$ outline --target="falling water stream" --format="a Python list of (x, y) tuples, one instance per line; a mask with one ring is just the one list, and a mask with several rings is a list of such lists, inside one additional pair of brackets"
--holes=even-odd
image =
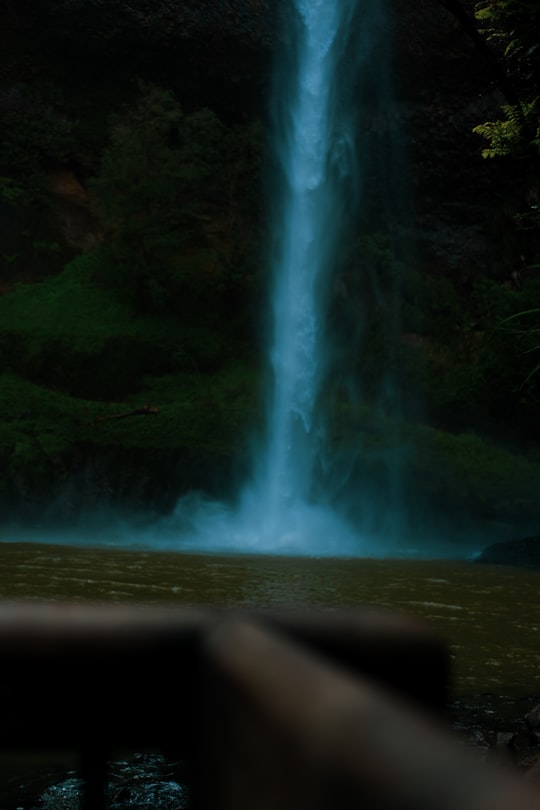
[(275, 230), (278, 234), (275, 264), (275, 286), (272, 305), (274, 329), (271, 356), (273, 375), (273, 394), (269, 411), (267, 450), (262, 459), (257, 490), (263, 524), (270, 537), (278, 538), (293, 525), (297, 528), (299, 513), (303, 524), (310, 510), (314, 466), (322, 430), (316, 419), (316, 403), (323, 380), (324, 300), (339, 231), (340, 192), (343, 181), (352, 182), (352, 168), (346, 161), (344, 145), (347, 134), (340, 125), (336, 100), (340, 46), (346, 38), (354, 3), (349, 0), (295, 0), (298, 16), (298, 61), (290, 108), (277, 110), (281, 116), (281, 130), (275, 133), (284, 181)]
[[(317, 412), (318, 399), (325, 377), (325, 302), (342, 220), (341, 213), (344, 187), (354, 181), (353, 162), (349, 149), (353, 136), (340, 114), (339, 93), (340, 67), (356, 4), (355, 0), (295, 0), (296, 20), (290, 40), (295, 54), (289, 92), (282, 90), (276, 105), (273, 136), (281, 185), (275, 217), (274, 286), (272, 301), (273, 331), (270, 353), (273, 387), (269, 406), (266, 447), (261, 454), (254, 484), (244, 492), (243, 508), (258, 519), (258, 542), (265, 550), (336, 552), (359, 552), (359, 538), (329, 509), (313, 500), (314, 473), (325, 430)], [(323, 537), (323, 547), (317, 549), (319, 537)]]
[[(325, 438), (325, 424), (319, 405), (330, 363), (326, 311), (337, 246), (347, 237), (346, 224), (352, 220), (351, 207), (359, 182), (356, 170), (354, 119), (346, 103), (358, 77), (359, 58), (351, 59), (350, 36), (357, 37), (356, 54), (364, 47), (364, 60), (376, 50), (376, 33), (381, 30), (382, 5), (356, 0), (293, 0), (291, 15), (287, 20), (283, 60), (287, 73), (277, 70), (270, 138), (276, 180), (274, 194), (270, 257), (273, 287), (271, 295), (271, 336), (268, 352), (270, 375), (265, 438), (256, 455), (252, 479), (246, 484), (234, 506), (212, 502), (191, 493), (180, 500), (174, 513), (161, 523), (152, 545), (186, 549), (336, 556), (357, 556), (368, 552), (367, 540), (333, 509), (315, 484)], [(357, 27), (361, 18), (362, 38)]]

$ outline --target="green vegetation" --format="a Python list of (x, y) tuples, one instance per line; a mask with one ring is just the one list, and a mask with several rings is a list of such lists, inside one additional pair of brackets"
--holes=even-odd
[[(103, 86), (80, 93), (54, 73), (37, 82), (23, 77), (10, 85), (0, 124), (0, 202), (2, 217), (0, 321), (0, 460), (7, 473), (0, 482), (4, 502), (45, 502), (60, 485), (74, 480), (87, 464), (97, 469), (118, 498), (138, 487), (143, 497), (168, 479), (188, 485), (210, 483), (215, 469), (229, 470), (247, 458), (247, 442), (261, 415), (259, 338), (265, 263), (259, 260), (266, 226), (261, 208), (263, 140), (256, 114), (221, 115), (205, 101), (186, 103), (173, 82), (113, 78), (109, 65), (101, 66)], [(521, 440), (528, 431), (538, 441), (537, 411), (540, 395), (536, 360), (540, 283), (535, 269), (513, 287), (493, 274), (466, 280), (443, 265), (419, 269), (397, 256), (387, 234), (363, 233), (336, 258), (341, 287), (331, 291), (331, 326), (344, 367), (337, 387), (327, 393), (336, 414), (332, 426), (336, 444), (373, 451), (373, 476), (400, 436), (408, 459), (409, 480), (432, 498), (444, 497), (455, 507), (506, 516), (513, 509), (532, 512), (540, 462), (535, 453), (512, 452), (491, 441), (509, 423)], [(538, 154), (538, 108), (532, 76), (538, 67), (538, 52), (520, 15), (521, 3), (479, 2), (478, 19), (495, 46), (501, 51), (523, 100), (503, 107), (500, 121), (479, 123), (475, 131), (487, 140), (486, 155), (533, 166)], [(88, 192), (84, 204), (99, 225), (99, 237), (89, 249), (67, 246), (57, 219), (62, 204), (51, 191), (49, 178), (58, 168), (70, 172)], [(423, 407), (409, 410), (403, 424), (388, 425), (374, 414), (382, 372), (400, 374), (403, 400)], [(518, 231), (538, 232), (538, 212), (534, 172), (513, 220)], [(357, 409), (339, 400), (347, 374), (359, 384), (363, 405)], [(399, 292), (399, 306), (384, 309), (388, 290)]]
[(427, 496), (439, 501), (444, 500), (445, 509), (457, 509), (465, 514), (496, 521), (513, 521), (518, 514), (523, 523), (536, 520), (538, 492), (540, 485), (540, 459), (537, 452), (518, 454), (510, 447), (489, 441), (475, 433), (469, 432), (454, 435), (423, 426), (409, 436), (413, 449), (412, 464), (417, 467), (417, 474), (423, 477), (423, 490)]
[(32, 84), (21, 83), (11, 89), (11, 101), (3, 111), (0, 132), (2, 136), (2, 148), (0, 152), (0, 173), (4, 174), (14, 172), (21, 178), (34, 177), (52, 164), (66, 164), (77, 154), (76, 126), (67, 113), (63, 99), (57, 85), (36, 82)]
[(193, 465), (211, 470), (242, 454), (246, 423), (253, 422), (258, 381), (238, 341), (195, 319), (190, 321), (138, 312), (133, 303), (95, 282), (96, 268), (101, 268), (100, 251), (79, 256), (63, 271), (40, 282), (21, 284), (0, 299), (0, 359), (3, 372), (0, 378), (0, 406), (5, 416), (0, 429), (0, 461), (11, 474), (3, 477), (0, 493), (9, 498), (47, 499), (62, 484), (77, 476), (79, 465), (97, 454), (109, 459), (110, 474), (122, 479), (121, 467), (130, 465), (130, 453), (137, 451), (136, 467), (150, 477), (154, 466)]
[[(252, 380), (248, 383), (247, 359), (232, 338), (229, 345), (223, 335), (197, 323), (179, 324), (178, 319), (138, 313), (132, 304), (94, 284), (93, 275), (98, 254), (87, 254), (76, 259), (61, 273), (42, 282), (18, 285), (9, 295), (0, 297), (0, 319), (3, 327), (0, 339), (0, 355), (2, 367), (11, 379), (18, 378), (22, 387), (11, 385), (5, 391), (13, 407), (4, 406), (7, 413), (19, 410), (18, 400), (31, 399), (34, 414), (39, 390), (43, 386), (43, 406), (46, 415), (53, 412), (77, 415), (80, 423), (151, 400), (170, 409), (173, 405), (185, 411), (200, 408), (203, 400), (212, 401), (223, 394), (223, 402), (235, 397), (234, 388), (241, 385), (253, 386)], [(165, 433), (157, 442), (171, 442), (169, 428), (165, 425)], [(92, 439), (91, 435), (80, 426), (76, 432), (78, 436)], [(114, 427), (114, 436), (121, 432), (125, 429)], [(154, 421), (164, 426), (167, 418)], [(105, 428), (100, 435), (113, 435)], [(236, 383), (228, 378), (235, 375)]]
[[(540, 45), (538, 41), (538, 31), (540, 24), (540, 3), (536, 0), (484, 0), (476, 4), (476, 16), (482, 33), (493, 47), (503, 63), (508, 85), (514, 98), (501, 106), (501, 118), (479, 124), (472, 130), (487, 140), (488, 146), (481, 151), (485, 158), (498, 158), (526, 164), (528, 177), (522, 196), (522, 207), (513, 214), (516, 229), (533, 234), (533, 251), (528, 269), (529, 273), (538, 273), (539, 266), (538, 235), (540, 231), (540, 208), (538, 204), (540, 189), (538, 182), (540, 166)], [(515, 343), (521, 343), (523, 355), (537, 351), (538, 320), (533, 319), (540, 313), (536, 296), (524, 298), (502, 321), (501, 326)], [(538, 372), (540, 365), (533, 361), (524, 369), (520, 362), (522, 376), (520, 390), (531, 387), (531, 379)]]
[[(503, 105), (501, 109), (504, 118), (474, 126), (473, 131), (487, 140), (490, 145), (482, 150), (483, 157), (487, 158), (504, 157), (520, 155), (531, 146), (540, 150), (540, 125), (537, 99), (532, 102), (515, 105)], [(527, 134), (535, 132), (531, 139)]]
[(140, 310), (180, 315), (197, 312), (204, 313), (205, 320), (221, 321), (231, 300), (241, 299), (243, 292), (252, 285), (254, 272), (253, 215), (258, 205), (258, 155), (254, 132), (226, 127), (211, 110), (203, 108), (187, 116), (171, 93), (152, 85), (142, 84), (140, 98), (113, 122), (111, 143), (102, 156), (100, 171), (91, 184), (97, 208), (109, 236), (107, 241), (108, 265), (102, 278), (134, 301)]
[(498, 55), (503, 60), (509, 88), (515, 97), (501, 108), (503, 119), (478, 125), (474, 130), (488, 140), (490, 146), (484, 150), (484, 157), (511, 156), (523, 156), (530, 150), (537, 154), (540, 150), (540, 109), (539, 105), (540, 51), (538, 40), (538, 31), (540, 23), (540, 3), (536, 0), (483, 0), (476, 4), (476, 16), (482, 33)]
[[(110, 139), (102, 138), (98, 163), (90, 182), (90, 202), (105, 234), (100, 245), (71, 259), (51, 236), (55, 229), (44, 225), (58, 204), (47, 188), (48, 167), (68, 163), (75, 143), (84, 150), (91, 140), (76, 141), (79, 124), (63, 114), (63, 100), (47, 90), (34, 108), (30, 91), (21, 86), (8, 118), (1, 161), (0, 200), (16, 225), (12, 235), (6, 234), (2, 259), (9, 278), (30, 276), (28, 282), (11, 284), (0, 298), (0, 401), (5, 418), (0, 429), (0, 459), (10, 474), (3, 477), (0, 489), (7, 503), (45, 502), (61, 484), (77, 477), (88, 461), (101, 456), (115, 480), (111, 485), (121, 497), (123, 479), (156, 478), (155, 491), (168, 473), (185, 466), (186, 486), (195, 465), (200, 486), (215, 477), (214, 469), (241, 457), (249, 425), (255, 422), (259, 394), (257, 347), (252, 338), (253, 322), (249, 304), (255, 289), (260, 159), (259, 133), (254, 123), (226, 125), (206, 107), (186, 115), (170, 91), (140, 81), (130, 103), (110, 116)], [(30, 121), (36, 108), (43, 117)]]
[(342, 403), (333, 439), (335, 451), (349, 470), (352, 481), (357, 481), (359, 489), (365, 490), (380, 478), (385, 480), (393, 466), (401, 471), (399, 482), (402, 495), (413, 510), (415, 505), (428, 515), (431, 511), (448, 516), (448, 525), (473, 519), (494, 530), (506, 523), (511, 526), (517, 515), (522, 525), (536, 522), (540, 481), (540, 455), (538, 450), (516, 452), (513, 446), (491, 440), (472, 431), (449, 432), (421, 423), (405, 421), (382, 415), (379, 409), (365, 402), (353, 408)]

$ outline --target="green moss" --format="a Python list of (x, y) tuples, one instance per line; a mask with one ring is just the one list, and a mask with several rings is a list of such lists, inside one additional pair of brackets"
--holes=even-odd
[(0, 298), (0, 319), (3, 331), (35, 338), (67, 337), (79, 344), (98, 344), (106, 338), (121, 335), (136, 334), (137, 326), (131, 307), (119, 298), (98, 287), (92, 280), (92, 274), (99, 260), (96, 255), (86, 254), (76, 259), (59, 275), (36, 283), (19, 285), (8, 295)]
[(352, 468), (357, 470), (358, 480), (372, 480), (385, 475), (392, 464), (401, 470), (401, 484), (404, 496), (424, 502), (426, 507), (433, 506), (451, 519), (458, 514), (522, 522), (538, 519), (538, 492), (540, 488), (540, 457), (537, 452), (526, 453), (490, 440), (473, 432), (451, 433), (421, 424), (381, 416), (377, 409), (365, 403), (353, 409), (342, 407), (336, 419), (335, 444), (345, 458), (352, 454)]
[[(151, 478), (159, 471), (160, 460), (178, 458), (178, 464), (196, 464), (198, 470), (211, 470), (242, 451), (246, 423), (253, 421), (254, 393), (257, 376), (245, 363), (246, 350), (240, 350), (233, 330), (215, 312), (203, 317), (197, 312), (171, 316), (143, 313), (118, 289), (102, 281), (115, 270), (109, 251), (99, 249), (74, 259), (63, 271), (40, 282), (19, 285), (0, 299), (0, 406), (5, 417), (0, 427), (0, 460), (8, 473), (0, 484), (4, 496), (45, 497), (60, 482), (76, 477), (89, 461), (99, 458), (117, 480), (127, 477), (121, 471), (135, 459)], [(151, 403), (156, 413), (144, 410)]]
[[(0, 406), (7, 417), (0, 426), (0, 455), (11, 458), (20, 469), (38, 453), (52, 459), (68, 459), (77, 446), (176, 448), (194, 454), (231, 453), (238, 443), (239, 434), (253, 417), (255, 383), (257, 379), (250, 370), (235, 367), (224, 371), (210, 381), (199, 375), (173, 375), (145, 380), (142, 388), (123, 401), (107, 402), (76, 398), (33, 383), (11, 374), (0, 374)], [(149, 405), (157, 409), (157, 413), (135, 413)]]
[(20, 285), (12, 292), (0, 298), (0, 361), (4, 369), (27, 377), (33, 381), (57, 387), (75, 396), (102, 400), (123, 398), (140, 387), (140, 378), (151, 373), (170, 373), (181, 370), (206, 372), (218, 368), (231, 354), (230, 339), (217, 329), (217, 325), (203, 321), (141, 314), (117, 293), (104, 289), (93, 280), (96, 266), (103, 270), (102, 257), (98, 252), (80, 257), (68, 265), (62, 273), (38, 283)]
[(415, 429), (415, 463), (426, 485), (443, 493), (448, 503), (479, 513), (493, 512), (502, 515), (534, 516), (537, 512), (537, 495), (540, 485), (540, 466), (534, 458), (490, 441), (470, 432), (455, 435), (423, 427)]

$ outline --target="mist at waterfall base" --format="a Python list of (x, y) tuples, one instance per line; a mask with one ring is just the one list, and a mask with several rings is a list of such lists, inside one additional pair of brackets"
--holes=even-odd
[[(350, 368), (340, 366), (346, 343), (355, 344), (362, 338), (363, 312), (357, 312), (337, 333), (329, 304), (337, 298), (338, 277), (362, 218), (369, 231), (373, 199), (395, 245), (402, 194), (398, 187), (401, 131), (392, 124), (392, 100), (388, 53), (390, 22), (382, 0), (292, 0), (285, 14), (281, 51), (277, 60), (268, 133), (271, 156), (268, 168), (269, 229), (266, 258), (270, 270), (265, 355), (267, 366), (265, 429), (253, 442), (252, 473), (230, 501), (217, 501), (199, 491), (185, 493), (168, 516), (117, 517), (104, 510), (103, 516), (82, 516), (75, 531), (55, 531), (52, 542), (203, 553), (277, 554), (344, 557), (427, 556), (461, 556), (454, 542), (445, 543), (421, 509), (414, 515), (402, 488), (404, 448), (396, 433), (394, 446), (388, 440), (401, 415), (401, 396), (394, 380), (380, 372), (377, 399), (387, 446), (373, 459), (358, 437), (358, 446), (348, 448), (346, 464), (328, 439), (332, 392), (338, 389), (362, 393), (350, 387)], [(396, 302), (390, 285), (383, 288), (358, 256), (357, 264), (385, 321), (387, 352), (391, 353), (396, 323)], [(351, 482), (351, 469), (365, 453), (368, 472)], [(361, 385), (361, 373), (354, 378)]]

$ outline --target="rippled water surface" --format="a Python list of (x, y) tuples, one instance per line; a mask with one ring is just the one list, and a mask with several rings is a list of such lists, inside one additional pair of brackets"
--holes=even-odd
[(224, 606), (269, 608), (273, 606), (379, 606), (426, 618), (448, 643), (454, 659), (454, 689), (458, 694), (479, 691), (507, 694), (540, 694), (540, 573), (498, 566), (443, 560), (322, 559), (231, 555), (222, 556), (84, 548), (28, 543), (1, 543), (0, 548), (0, 599), (63, 600), (116, 603), (195, 605), (208, 604)]

